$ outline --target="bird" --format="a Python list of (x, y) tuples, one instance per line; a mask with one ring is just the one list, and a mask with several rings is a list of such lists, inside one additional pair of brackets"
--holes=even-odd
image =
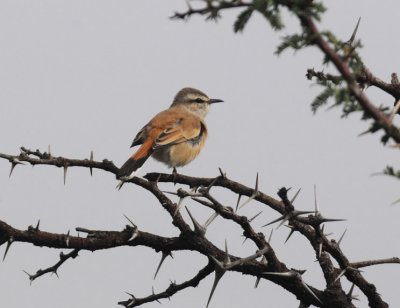
[(205, 119), (211, 104), (223, 102), (221, 99), (211, 99), (203, 92), (194, 88), (189, 87), (185, 87), (178, 92), (169, 108), (155, 115), (137, 134), (132, 142), (131, 147), (141, 145), (122, 166), (118, 171), (117, 178), (122, 181), (118, 187), (120, 188), (124, 182), (134, 177), (137, 171), (145, 162), (150, 156), (159, 161), (165, 163), (168, 167), (173, 168), (173, 173), (176, 174), (176, 167), (182, 167), (194, 160), (203, 148), (208, 135)]

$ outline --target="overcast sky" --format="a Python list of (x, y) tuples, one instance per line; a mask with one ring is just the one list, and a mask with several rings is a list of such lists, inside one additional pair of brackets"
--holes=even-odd
[[(168, 107), (177, 91), (186, 85), (198, 88), (212, 97), (222, 99), (227, 103), (213, 105), (207, 119), (210, 134), (204, 150), (194, 162), (178, 171), (193, 176), (217, 176), (219, 166), (234, 180), (253, 186), (256, 173), (260, 174), (260, 189), (274, 197), (281, 186), (303, 188), (295, 206), (303, 210), (313, 209), (313, 184), (317, 185), (319, 203), (324, 216), (349, 219), (326, 227), (337, 239), (347, 227), (347, 234), (342, 244), (345, 254), (352, 261), (400, 256), (398, 218), (400, 207), (389, 204), (400, 197), (398, 180), (372, 175), (390, 164), (398, 167), (398, 151), (381, 145), (377, 136), (356, 137), (369, 126), (359, 121), (359, 115), (342, 120), (338, 110), (321, 111), (314, 117), (310, 110), (310, 102), (320, 90), (304, 77), (307, 68), (321, 69), (321, 55), (315, 48), (293, 54), (292, 50), (278, 57), (273, 54), (281, 36), (298, 31), (297, 21), (289, 14), (284, 15), (288, 28), (276, 34), (260, 16), (253, 16), (243, 34), (233, 34), (232, 25), (238, 12), (225, 13), (217, 23), (207, 22), (197, 16), (186, 22), (168, 20), (174, 11), (186, 10), (185, 1), (75, 1), (1, 0), (0, 7), (0, 153), (18, 154), (20, 146), (44, 150), (51, 144), (52, 154), (75, 158), (88, 158), (92, 149), (96, 160), (109, 159), (120, 166), (131, 153), (130, 144), (139, 129), (156, 113)], [(193, 252), (181, 252), (166, 261), (155, 282), (152, 277), (161, 256), (148, 248), (122, 248), (92, 253), (83, 251), (77, 259), (68, 261), (59, 271), (60, 280), (53, 276), (42, 276), (31, 285), (23, 270), (33, 273), (56, 262), (60, 251), (16, 243), (11, 249), (5, 262), (0, 263), (0, 307), (115, 307), (118, 301), (127, 299), (126, 290), (140, 297), (149, 295), (153, 285), (156, 292), (165, 289), (172, 279), (181, 282), (191, 277), (206, 264), (207, 259)], [(9, 180), (9, 163), (0, 160), (0, 218), (15, 227), (25, 229), (40, 219), (43, 231), (65, 233), (78, 227), (121, 231), (127, 222), (122, 214), (128, 215), (142, 230), (166, 236), (178, 235), (168, 215), (151, 195), (138, 187), (127, 185), (120, 191), (115, 191), (116, 179), (110, 174), (95, 170), (92, 178), (86, 169), (73, 168), (68, 171), (67, 186), (63, 185), (62, 170), (54, 167), (17, 167)], [(399, 43), (397, 21), (400, 8), (399, 1), (324, 1), (329, 9), (320, 28), (329, 28), (344, 40), (349, 38), (359, 16), (363, 18), (358, 33), (364, 45), (361, 55), (371, 70), (386, 81), (392, 72), (399, 72)], [(227, 272), (216, 291), (210, 307), (298, 307), (296, 297), (270, 282), (262, 281), (258, 289), (253, 289), (254, 279)], [(271, 241), (278, 256), (289, 267), (307, 269), (304, 280), (317, 288), (324, 288), (324, 280), (310, 245), (297, 234), (284, 246), (288, 230), (279, 228)], [(397, 281), (400, 274), (399, 266), (384, 265), (365, 269), (364, 275), (392, 307), (400, 306)], [(255, 252), (254, 244), (242, 242), (240, 229), (218, 218), (208, 231), (208, 237), (220, 248), (227, 238), (232, 255), (246, 256)], [(212, 274), (195, 289), (188, 289), (163, 302), (163, 307), (204, 307), (213, 281)], [(254, 221), (254, 227), (267, 234), (271, 229), (259, 227), (278, 217), (277, 213), (254, 202), (244, 208), (242, 214), (250, 216), (263, 209), (263, 214)], [(149, 159), (140, 172), (171, 172), (163, 165)], [(378, 103), (393, 104), (392, 98), (370, 88), (367, 92)], [(202, 221), (212, 213), (188, 201), (193, 213)], [(234, 206), (235, 196), (216, 191), (224, 204)], [(367, 305), (365, 298), (361, 296), (360, 308)], [(145, 307), (160, 307), (157, 302)]]

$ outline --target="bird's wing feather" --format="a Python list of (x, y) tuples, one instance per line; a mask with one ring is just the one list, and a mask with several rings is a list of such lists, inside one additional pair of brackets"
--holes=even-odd
[(146, 138), (145, 137), (145, 131), (147, 127), (147, 125), (146, 125), (139, 131), (132, 142), (131, 147), (133, 147), (137, 145), (143, 144)]
[(187, 117), (183, 119), (180, 119), (171, 124), (161, 132), (155, 140), (153, 147), (155, 149), (158, 147), (168, 146), (181, 143), (197, 137), (201, 131), (201, 122), (198, 118), (193, 116), (194, 117)]

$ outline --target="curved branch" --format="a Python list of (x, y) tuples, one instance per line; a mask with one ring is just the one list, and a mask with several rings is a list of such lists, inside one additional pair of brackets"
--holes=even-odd
[(339, 56), (335, 50), (330, 47), (327, 41), (323, 38), (311, 17), (302, 15), (298, 16), (303, 26), (314, 38), (314, 42), (334, 65), (337, 68), (341, 75), (347, 83), (350, 90), (365, 111), (376, 121), (382, 124), (384, 129), (389, 136), (391, 136), (396, 143), (400, 143), (400, 132), (397, 127), (393, 125), (388, 116), (387, 116), (376, 107), (362, 91), (355, 77), (351, 72), (349, 67), (345, 61)]
[[(400, 98), (400, 84), (392, 82), (388, 83), (376, 76), (368, 69), (364, 66), (361, 72), (355, 76), (356, 80), (361, 86), (366, 85), (370, 86), (374, 86), (387, 93), (393, 97), (397, 102)], [(324, 71), (316, 71), (313, 69), (307, 69), (306, 77), (311, 80), (314, 76), (319, 81), (323, 82), (328, 80), (335, 84), (340, 84), (343, 80), (342, 75), (334, 75), (327, 73), (322, 72)]]
[[(349, 307), (353, 307), (339, 285), (337, 277), (332, 274), (335, 270), (328, 254), (317, 257), (328, 283), (328, 288), (323, 292), (306, 285), (299, 275), (288, 269), (284, 263), (280, 262), (262, 233), (256, 233), (250, 224), (251, 220), (235, 213), (232, 208), (224, 206), (209, 193), (212, 186), (218, 186), (226, 188), (239, 195), (245, 195), (262, 203), (281, 213), (284, 221), (288, 220), (291, 226), (304, 235), (310, 242), (317, 254), (321, 247), (338, 261), (342, 269), (349, 268), (345, 275), (349, 280), (353, 282), (370, 298), (377, 297), (369, 302), (383, 303), (373, 286), (367, 283), (360, 273), (352, 270), (349, 262), (336, 244), (329, 241), (319, 227), (322, 223), (333, 220), (324, 218), (318, 211), (307, 217), (299, 217), (303, 212), (296, 210), (286, 194), (288, 189), (282, 188), (278, 193), (282, 200), (281, 202), (259, 191), (257, 181), (255, 188), (250, 188), (227, 178), (223, 173), (215, 178), (196, 178), (178, 174), (173, 175), (167, 174), (151, 173), (142, 178), (135, 177), (128, 181), (144, 188), (154, 195), (171, 216), (173, 224), (179, 228), (180, 232), (179, 237), (167, 238), (141, 231), (135, 226), (128, 226), (122, 231), (99, 231), (79, 228), (75, 230), (89, 234), (86, 238), (76, 237), (65, 234), (55, 234), (41, 231), (36, 228), (31, 227), (24, 231), (13, 228), (4, 222), (0, 221), (0, 243), (8, 242), (6, 252), (13, 241), (29, 242), (35, 245), (57, 248), (71, 248), (81, 250), (95, 250), (111, 248), (119, 246), (134, 246), (141, 245), (166, 253), (176, 250), (194, 250), (222, 264), (227, 257), (233, 266), (226, 269), (270, 280), (294, 294), (305, 303), (321, 306), (321, 301), (337, 302)], [(261, 250), (266, 249), (264, 254), (268, 262), (243, 259), (227, 254), (205, 238), (205, 232), (192, 231), (190, 227), (183, 219), (177, 204), (173, 203), (158, 187), (158, 182), (180, 183), (192, 187), (198, 187), (198, 195), (208, 200), (194, 199), (200, 203), (211, 208), (224, 218), (232, 221), (242, 227), (245, 236), (251, 238)], [(105, 159), (103, 163), (90, 160), (80, 160), (48, 156), (38, 151), (32, 152), (22, 148), (22, 154), (18, 156), (0, 154), (0, 157), (9, 160), (12, 165), (15, 161), (58, 166), (97, 168), (116, 174), (119, 169), (111, 162)], [(191, 195), (180, 188), (176, 194), (182, 198)], [(267, 272), (276, 274), (262, 275)], [(330, 287), (334, 284), (336, 288)], [(376, 307), (386, 307), (382, 305)]]
[(177, 284), (172, 282), (167, 289), (162, 292), (155, 294), (153, 291), (153, 294), (149, 296), (141, 298), (137, 298), (131, 294), (131, 299), (119, 302), (118, 304), (122, 305), (126, 307), (136, 307), (149, 302), (159, 301), (160, 299), (169, 298), (177, 292), (189, 287), (197, 287), (200, 282), (201, 281), (214, 271), (214, 267), (211, 261), (206, 266), (197, 273), (193, 278), (180, 284)]
[(46, 232), (30, 227), (26, 230), (21, 230), (14, 228), (5, 222), (0, 220), (0, 233), (4, 239), (3, 243), (8, 241), (15, 242), (21, 242), (30, 243), (36, 246), (63, 249), (72, 249), (93, 251), (112, 248), (122, 246), (145, 246), (153, 249), (159, 251), (167, 249), (174, 250), (182, 250), (186, 247), (183, 241), (178, 237), (168, 238), (137, 230), (130, 226), (126, 226), (124, 230), (120, 231), (101, 231), (89, 230), (77, 227), (77, 231), (85, 231), (89, 234), (86, 238), (67, 234), (61, 234)]
[(34, 274), (29, 274), (28, 272), (24, 271), (29, 277), (29, 279), (31, 282), (40, 277), (48, 273), (55, 274), (58, 278), (58, 274), (57, 272), (60, 267), (64, 263), (69, 259), (73, 259), (77, 257), (79, 252), (79, 249), (75, 249), (70, 252), (66, 254), (65, 254), (61, 252), (60, 255), (60, 260), (55, 264), (54, 265), (42, 270), (42, 269), (36, 270), (38, 271)]
[(185, 20), (189, 18), (193, 15), (206, 15), (212, 13), (213, 11), (218, 12), (219, 10), (226, 9), (231, 9), (243, 7), (248, 7), (252, 5), (251, 3), (246, 3), (241, 0), (237, 0), (239, 1), (218, 1), (220, 2), (214, 5), (212, 2), (207, 2), (207, 7), (203, 8), (195, 9), (191, 7), (188, 2), (188, 8), (186, 12), (175, 12), (173, 16), (170, 17), (170, 19), (176, 19)]
[(351, 267), (357, 268), (361, 268), (371, 266), (385, 264), (400, 264), (400, 258), (396, 257), (392, 257), (394, 258), (381, 259), (375, 260), (362, 261), (358, 262), (353, 262), (351, 263)]

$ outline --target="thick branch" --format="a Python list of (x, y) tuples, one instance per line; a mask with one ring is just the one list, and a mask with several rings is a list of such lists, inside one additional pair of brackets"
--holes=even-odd
[(130, 239), (135, 231), (132, 227), (128, 226), (122, 231), (94, 231), (86, 238), (63, 234), (51, 233), (31, 228), (27, 230), (19, 230), (0, 220), (0, 233), (3, 239), (3, 243), (9, 240), (13, 242), (23, 242), (30, 243), (36, 246), (42, 247), (43, 246), (51, 248), (73, 249), (94, 251), (103, 249), (107, 249), (122, 246), (138, 246), (136, 245), (146, 246), (155, 250), (160, 251), (165, 249), (176, 250), (184, 249), (184, 242), (177, 237), (168, 238), (137, 230), (137, 235), (131, 242)]
[[(366, 85), (370, 86), (374, 86), (378, 88), (392, 96), (397, 102), (400, 98), (400, 84), (391, 82), (390, 84), (386, 82), (376, 76), (369, 70), (364, 66), (363, 71), (355, 76), (356, 81), (362, 86)], [(335, 84), (340, 84), (343, 80), (342, 75), (334, 75), (320, 71), (316, 71), (313, 69), (307, 69), (307, 75), (306, 73), (307, 78), (311, 80), (313, 76), (314, 77), (323, 82), (328, 80)]]
[(372, 85), (393, 96), (393, 97), (397, 102), (400, 98), (400, 84), (391, 82), (390, 84), (386, 82), (374, 75), (371, 71), (364, 67), (363, 71), (362, 72), (358, 77), (357, 75), (357, 81), (362, 84)]
[[(166, 182), (173, 183), (173, 182), (186, 185), (190, 187), (198, 187), (202, 186), (207, 187), (213, 182), (213, 186), (223, 187), (228, 189), (237, 194), (250, 197), (254, 194), (254, 189), (229, 179), (226, 177), (219, 176), (218, 178), (206, 178), (192, 177), (180, 174), (173, 175), (169, 174), (152, 173), (148, 173), (143, 177), (151, 181)], [(267, 205), (273, 209), (281, 213), (284, 213), (284, 206), (282, 202), (267, 195), (261, 192), (260, 191), (254, 199), (262, 203)]]
[[(101, 169), (116, 174), (119, 169), (110, 161), (105, 159), (101, 162), (97, 162), (92, 160), (86, 159), (81, 160), (79, 159), (68, 159), (61, 157), (54, 157), (49, 154), (45, 155), (47, 153), (42, 153), (37, 150), (37, 151), (33, 153), (40, 153), (42, 156), (42, 158), (38, 158), (30, 156), (25, 152), (22, 149), (26, 149), (22, 147), (21, 150), (22, 150), (21, 154), (17, 156), (0, 153), (0, 158), (6, 159), (11, 163), (15, 163), (16, 161), (23, 162), (27, 162), (33, 165), (52, 165), (58, 167), (67, 167), (71, 166)], [(33, 152), (28, 150), (26, 151)]]
[[(72, 159), (61, 157), (54, 157), (48, 153), (43, 153), (38, 150), (34, 151), (29, 150), (21, 146), (21, 154), (17, 156), (0, 153), (0, 157), (8, 160), (11, 164), (11, 170), (10, 175), (15, 166), (24, 162), (28, 162), (32, 165), (51, 165), (59, 167), (64, 167), (64, 181), (66, 174), (66, 168), (71, 167), (85, 167), (91, 170), (94, 168), (110, 172), (116, 176), (119, 169), (110, 161), (105, 159), (101, 162), (94, 161), (93, 159)], [(190, 230), (189, 226), (185, 222), (180, 214), (174, 215), (175, 210), (175, 206), (172, 201), (163, 194), (157, 187), (157, 181), (147, 181), (141, 178), (135, 177), (129, 181), (149, 191), (157, 198), (160, 203), (170, 214), (173, 220), (173, 224), (181, 230), (182, 232)]]
[[(232, 255), (228, 255), (233, 265), (229, 270), (264, 278), (272, 281), (288, 290), (304, 302), (319, 306), (320, 304), (307, 288), (311, 288), (312, 292), (319, 298), (330, 302), (343, 303), (348, 302), (337, 282), (337, 290), (329, 288), (323, 292), (306, 286), (302, 279), (287, 268), (285, 264), (281, 263), (262, 233), (256, 233), (251, 226), (247, 217), (238, 215), (230, 207), (226, 207), (210, 195), (209, 191), (212, 186), (224, 187), (240, 195), (245, 195), (262, 203), (281, 213), (296, 229), (306, 236), (317, 252), (322, 239), (324, 250), (330, 253), (339, 263), (342, 268), (351, 267), (349, 262), (337, 246), (329, 241), (320, 231), (318, 226), (327, 220), (317, 213), (308, 217), (300, 217), (289, 199), (281, 193), (287, 189), (281, 189), (279, 194), (284, 202), (275, 199), (258, 191), (258, 180), (255, 188), (250, 188), (227, 178), (224, 174), (215, 178), (200, 178), (190, 177), (178, 174), (175, 175), (152, 173), (146, 175), (147, 180), (135, 177), (128, 181), (144, 188), (153, 194), (170, 215), (174, 224), (181, 230), (180, 237), (170, 238), (165, 238), (138, 230), (134, 227), (128, 226), (122, 231), (93, 231), (77, 227), (77, 231), (88, 233), (88, 238), (74, 237), (69, 235), (44, 232), (32, 227), (25, 231), (18, 230), (0, 221), (0, 243), (18, 241), (31, 243), (35, 245), (59, 248), (69, 248), (92, 251), (120, 246), (146, 246), (165, 253), (175, 250), (195, 250), (208, 257), (222, 262), (226, 257), (226, 253), (215, 246), (201, 234), (192, 231), (188, 224), (184, 221), (177, 207), (157, 186), (158, 182), (174, 182), (183, 184), (193, 187), (198, 187), (199, 194), (209, 200), (195, 200), (215, 210), (219, 215), (240, 225), (244, 231), (244, 235), (252, 239), (260, 249), (268, 248), (265, 253), (268, 260), (267, 264), (253, 260), (241, 259)], [(37, 164), (78, 166), (98, 168), (116, 174), (117, 168), (106, 161), (106, 165), (90, 160), (76, 160), (60, 157), (56, 158), (43, 156), (39, 151), (28, 154), (26, 148), (24, 154), (16, 156), (1, 154), (0, 157), (7, 158), (12, 164), (16, 160)], [(369, 298), (377, 294), (373, 286), (368, 284), (358, 272), (348, 271), (345, 276), (366, 293)], [(334, 269), (328, 255), (319, 259), (327, 281), (332, 283)], [(266, 270), (273, 273), (289, 273), (290, 279), (277, 276), (262, 275)], [(374, 302), (380, 302), (378, 297)]]

